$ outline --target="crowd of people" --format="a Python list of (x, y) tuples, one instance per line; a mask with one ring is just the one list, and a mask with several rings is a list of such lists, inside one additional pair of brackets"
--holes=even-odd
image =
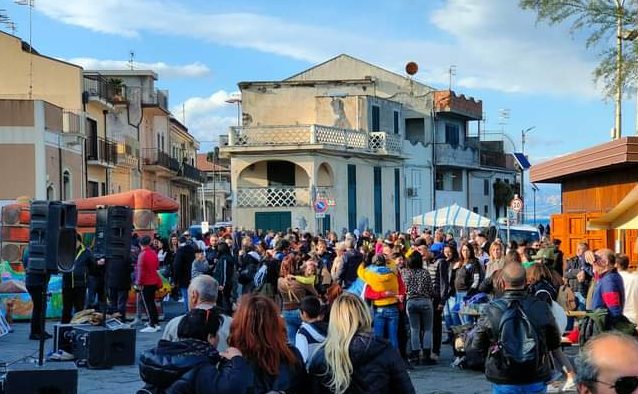
[[(98, 307), (108, 298), (108, 311), (126, 319), (126, 296), (132, 284), (140, 292), (148, 317), (148, 325), (141, 332), (161, 331), (154, 296), (161, 283), (159, 272), (169, 279), (173, 289), (169, 297), (184, 304), (188, 312), (166, 323), (159, 345), (143, 354), (139, 370), (149, 392), (214, 392), (294, 393), (415, 392), (407, 372), (417, 367), (438, 364), (443, 344), (454, 344), (460, 326), (472, 331), (466, 342), (466, 354), (482, 360), (488, 380), (494, 384), (494, 392), (544, 392), (552, 375), (549, 360), (566, 371), (567, 380), (562, 389), (572, 389), (578, 380), (569, 359), (560, 351), (561, 333), (577, 331), (572, 320), (559, 329), (553, 304), (560, 304), (565, 310), (606, 309), (612, 321), (622, 316), (635, 323), (638, 275), (626, 273), (629, 259), (606, 250), (590, 251), (585, 243), (579, 245), (577, 256), (564, 260), (558, 239), (554, 243), (545, 238), (534, 242), (506, 245), (498, 239), (490, 243), (485, 235), (476, 231), (459, 240), (440, 229), (408, 234), (395, 232), (379, 238), (368, 232), (316, 236), (296, 230), (263, 234), (229, 229), (205, 234), (173, 233), (168, 239), (133, 236), (131, 262), (114, 264), (95, 259), (78, 238), (75, 271), (64, 275), (63, 322), (69, 321), (72, 312), (87, 306)], [(527, 330), (515, 327), (506, 335), (520, 335), (507, 342), (520, 349), (531, 339), (543, 361), (528, 357), (535, 373), (528, 368), (510, 368), (509, 350), (500, 339), (504, 329), (523, 320), (533, 322)], [(40, 336), (37, 325), (32, 325), (32, 338)]]

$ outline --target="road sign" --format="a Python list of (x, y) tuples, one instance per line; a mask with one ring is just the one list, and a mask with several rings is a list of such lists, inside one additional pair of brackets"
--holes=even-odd
[(325, 213), (321, 213), (317, 212), (315, 215), (316, 220), (317, 219), (321, 219), (325, 218)]
[(328, 208), (328, 204), (326, 200), (324, 199), (319, 199), (315, 201), (313, 205), (316, 213), (325, 213)]
[(519, 212), (523, 209), (523, 201), (517, 196), (515, 196), (512, 200), (510, 204), (510, 208), (513, 209), (511, 210), (518, 213)]

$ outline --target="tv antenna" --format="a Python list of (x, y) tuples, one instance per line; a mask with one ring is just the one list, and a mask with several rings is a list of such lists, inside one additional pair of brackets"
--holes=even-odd
[(457, 66), (455, 65), (450, 65), (448, 70), (449, 78), (449, 90), (452, 90), (452, 86), (453, 78), (456, 74), (456, 70)]
[(130, 70), (134, 70), (134, 65), (135, 53), (132, 49), (129, 53), (129, 63), (128, 61), (129, 68)]

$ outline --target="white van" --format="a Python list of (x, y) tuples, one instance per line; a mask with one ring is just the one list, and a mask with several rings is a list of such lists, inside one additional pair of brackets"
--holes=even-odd
[(528, 245), (541, 239), (541, 234), (536, 226), (516, 224), (510, 224), (509, 229), (509, 239), (508, 236), (508, 232), (507, 219), (503, 218), (498, 220), (496, 225), (491, 227), (488, 232), (489, 241), (492, 241), (497, 238), (506, 244), (510, 241), (515, 241), (518, 245), (523, 241), (527, 241)]

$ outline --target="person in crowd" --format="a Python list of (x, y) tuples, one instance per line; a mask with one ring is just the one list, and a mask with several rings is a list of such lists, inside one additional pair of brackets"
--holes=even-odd
[(220, 293), (217, 302), (221, 309), (228, 315), (232, 314), (232, 311), (235, 297), (234, 296), (236, 288), (235, 275), (236, 260), (231, 254), (231, 250), (227, 243), (219, 243), (218, 248), (218, 260), (213, 272), (213, 277), (218, 281)]
[[(526, 276), (528, 289), (528, 293), (546, 303), (551, 307), (553, 303), (557, 299), (558, 291), (552, 283), (552, 275), (550, 270), (544, 263), (535, 263), (526, 270)], [(559, 347), (551, 351), (552, 356), (557, 364), (562, 367), (557, 369), (566, 371), (567, 379), (565, 383), (560, 390), (563, 391), (569, 391), (575, 389), (575, 372), (572, 364)]]
[(317, 263), (317, 282), (315, 286), (320, 294), (325, 294), (325, 292), (332, 282), (330, 273), (335, 256), (330, 252), (326, 241), (322, 239), (318, 239), (315, 245), (315, 251), (314, 256)]
[(198, 248), (196, 244), (194, 249), (195, 257), (192, 263), (191, 270), (191, 280), (196, 277), (200, 275), (211, 275), (211, 267), (208, 262), (205, 255), (205, 251)]
[(29, 269), (29, 249), (27, 246), (23, 253), (22, 260), (25, 271), (25, 285), (32, 301), (33, 307), (30, 322), (30, 331), (29, 340), (40, 340), (42, 335), (46, 340), (53, 336), (45, 331), (43, 321), (42, 323), (43, 316), (46, 316), (46, 309), (47, 305), (45, 292), (48, 287), (50, 279), (50, 275), (46, 273), (36, 272)]
[(363, 260), (363, 255), (355, 247), (355, 241), (351, 239), (345, 241), (346, 251), (343, 257), (343, 262), (337, 276), (337, 280), (344, 290), (349, 290), (352, 285), (357, 279), (357, 271), (359, 266)]
[(175, 254), (173, 269), (173, 277), (175, 282), (175, 286), (179, 289), (181, 298), (182, 298), (184, 303), (188, 308), (188, 289), (191, 279), (192, 273), (191, 275), (192, 263), (195, 258), (195, 249), (193, 245), (189, 243), (186, 237), (182, 236), (179, 240), (179, 246)]
[(85, 305), (87, 290), (87, 280), (89, 267), (94, 264), (94, 260), (93, 256), (89, 250), (84, 247), (81, 234), (76, 234), (76, 255), (72, 272), (63, 273), (62, 278), (62, 310), (61, 323), (66, 324), (70, 323), (72, 317), (72, 313), (76, 313), (83, 310)]
[[(476, 259), (472, 245), (468, 242), (464, 242), (461, 247), (461, 253), (454, 281), (455, 290), (457, 295), (457, 299), (464, 300), (478, 293), (480, 284), (483, 278), (483, 270), (480, 262)], [(471, 320), (465, 315), (459, 313), (460, 320), (464, 324), (468, 324)], [(455, 307), (456, 311), (461, 309), (461, 305), (456, 305)]]
[(167, 251), (168, 248), (166, 242), (161, 238), (156, 236), (153, 241), (153, 245), (156, 252), (157, 252), (158, 260), (160, 264), (160, 268), (164, 268)]
[(229, 346), (237, 348), (248, 361), (253, 373), (253, 380), (249, 382), (249, 392), (255, 394), (276, 393), (299, 394), (307, 392), (307, 375), (302, 356), (292, 344), (287, 343), (286, 327), (276, 304), (270, 298), (260, 295), (251, 295), (242, 297), (232, 322), (229, 339)]
[(638, 322), (638, 272), (628, 272), (629, 262), (629, 257), (624, 254), (618, 254), (616, 257), (616, 266), (620, 275), (623, 279), (624, 291), (624, 302), (623, 315), (630, 321), (635, 324)]
[(476, 236), (475, 240), (482, 253), (489, 255), (489, 251), (491, 246), (491, 244), (488, 240), (486, 234), (480, 232), (476, 234)]
[(246, 252), (239, 258), (238, 273), (238, 283), (241, 287), (241, 294), (251, 294), (255, 288), (255, 276), (261, 265), (262, 256), (258, 252), (253, 249)]
[(438, 260), (442, 256), (445, 243), (444, 242), (445, 237), (443, 231), (439, 229), (435, 231), (434, 236), (434, 241), (430, 248), (430, 252), (433, 256), (433, 260)]
[(105, 274), (106, 284), (108, 288), (108, 298), (109, 302), (108, 313), (113, 314), (118, 313), (121, 321), (126, 322), (126, 308), (128, 297), (128, 293), (131, 287), (131, 278), (134, 266), (131, 262), (136, 262), (139, 255), (139, 239), (135, 233), (131, 243), (131, 252), (130, 257), (122, 259), (106, 259), (102, 258), (98, 259), (97, 265), (105, 265)]
[(155, 293), (162, 285), (162, 281), (158, 273), (159, 263), (156, 252), (151, 248), (151, 240), (149, 236), (142, 236), (139, 242), (140, 243), (141, 251), (138, 257), (136, 274), (136, 285), (140, 288), (149, 320), (147, 327), (143, 328), (140, 332), (147, 333), (160, 331), (157, 307), (155, 303)]
[[(547, 382), (551, 376), (551, 367), (548, 353), (560, 347), (560, 333), (548, 304), (533, 296), (529, 295), (525, 289), (526, 281), (526, 272), (522, 265), (510, 263), (505, 265), (502, 271), (505, 289), (505, 293), (502, 298), (489, 303), (477, 324), (474, 334), (466, 348), (466, 352), (474, 352), (482, 357), (486, 356), (485, 373), (487, 380), (493, 383), (493, 394), (506, 393), (544, 393), (547, 389)], [(531, 324), (525, 325), (528, 320)]]
[(218, 251), (219, 239), (216, 234), (212, 234), (209, 238), (209, 244), (205, 250), (206, 259), (207, 259), (209, 266), (213, 267), (217, 264)]
[(400, 271), (406, 287), (406, 306), (410, 328), (410, 345), (411, 352), (409, 356), (409, 361), (413, 364), (432, 365), (436, 363), (432, 358), (432, 342), (433, 306), (433, 295), (432, 282), (430, 278), (430, 272), (423, 267), (422, 255), (417, 251), (411, 254), (406, 268), (401, 269)]
[(323, 310), (320, 299), (314, 296), (306, 296), (301, 300), (299, 309), (301, 315), (302, 323), (295, 337), (295, 346), (300, 352), (305, 363), (307, 363), (309, 359), (316, 351), (325, 340), (327, 333), (328, 323), (324, 321)]
[(386, 338), (392, 345), (395, 349), (399, 350), (398, 337), (399, 313), (399, 300), (397, 296), (399, 293), (399, 281), (396, 273), (389, 268), (386, 263), (386, 259), (384, 255), (374, 255), (371, 260), (371, 267), (367, 268), (361, 263), (358, 269), (358, 275), (368, 286), (373, 292), (386, 294), (386, 296), (376, 299), (372, 301), (373, 308), (374, 334), (380, 338)]
[(604, 308), (607, 309), (612, 319), (619, 318), (623, 313), (625, 296), (624, 295), (624, 287), (622, 278), (615, 268), (615, 253), (609, 249), (599, 249), (594, 253), (593, 269), (596, 280), (592, 298), (592, 309)]
[[(442, 299), (444, 293), (449, 292), (447, 288), (449, 286), (448, 277), (449, 267), (445, 259), (434, 259), (432, 254), (425, 245), (420, 245), (417, 249), (422, 256), (422, 262), (423, 266), (429, 273), (431, 284), (431, 298), (433, 307), (432, 332), (432, 347), (430, 355), (424, 358), (424, 363), (428, 364), (438, 360), (442, 339), (443, 312), (444, 306)], [(442, 240), (443, 233), (438, 230), (435, 234), (435, 240), (438, 233)]]
[(494, 242), (490, 245), (489, 252), (489, 258), (486, 270), (485, 277), (488, 278), (497, 270), (499, 270), (503, 268), (505, 261), (504, 255), (503, 244), (499, 242)]
[(457, 248), (449, 244), (446, 244), (443, 250), (442, 258), (445, 259), (445, 265), (447, 268), (447, 272), (442, 272), (443, 275), (441, 279), (442, 288), (441, 289), (441, 301), (443, 304), (443, 319), (444, 319), (447, 332), (447, 338), (442, 343), (448, 344), (451, 343), (453, 335), (451, 331), (452, 326), (460, 324), (460, 320), (458, 318), (458, 313), (456, 313), (457, 322), (455, 322), (452, 316), (454, 307), (456, 303), (456, 296), (454, 283), (456, 272), (454, 268), (457, 264), (459, 258)]
[(564, 265), (565, 261), (564, 260), (564, 252), (560, 249), (561, 245), (561, 240), (556, 238), (552, 242), (554, 246), (554, 257), (555, 255), (554, 265), (553, 269), (557, 272), (562, 276), (565, 268)]
[(299, 308), (301, 300), (308, 295), (317, 296), (318, 294), (312, 283), (303, 283), (295, 278), (296, 273), (296, 268), (295, 256), (289, 255), (284, 258), (280, 268), (277, 287), (282, 299), (282, 315), (286, 324), (288, 339), (291, 344), (295, 344), (295, 339), (297, 332), (301, 326), (302, 322)]
[(602, 333), (594, 337), (587, 342), (576, 359), (577, 374), (576, 378), (578, 394), (630, 394), (638, 392), (638, 342), (632, 337), (614, 331)]
[[(218, 284), (216, 280), (210, 276), (206, 275), (201, 275), (191, 281), (188, 290), (188, 300), (189, 310), (199, 309), (212, 311), (211, 313), (221, 316), (222, 322), (217, 334), (219, 338), (216, 347), (220, 352), (224, 352), (228, 346), (228, 339), (232, 318), (224, 313), (218, 308), (216, 303), (218, 295)], [(178, 341), (180, 338), (178, 334), (178, 330), (179, 324), (185, 315), (181, 315), (170, 320), (166, 325), (161, 339), (172, 341)]]
[(359, 297), (349, 293), (344, 293), (335, 300), (330, 313), (330, 324), (325, 342), (310, 360), (309, 370), (310, 378), (309, 392), (315, 394), (373, 393), (378, 394), (413, 394), (415, 390), (397, 351), (391, 348), (389, 344), (372, 334), (372, 319), (368, 308)]
[(101, 264), (98, 264), (98, 260), (94, 256), (89, 262), (87, 274), (87, 292), (86, 309), (93, 309), (102, 312), (106, 306), (107, 297), (106, 296), (105, 271), (104, 260), (101, 261)]
[(177, 341), (160, 340), (157, 346), (141, 354), (139, 366), (140, 376), (146, 384), (144, 388), (150, 392), (190, 394), (221, 393), (246, 393), (252, 378), (252, 371), (247, 361), (239, 350), (235, 348), (229, 348), (221, 354), (215, 346), (218, 341), (218, 332), (221, 325), (220, 316), (207, 310), (193, 309), (181, 319), (178, 328), (178, 334), (181, 339)]
[(331, 275), (333, 282), (338, 282), (338, 275), (341, 268), (343, 264), (344, 255), (347, 249), (345, 243), (346, 242), (338, 242), (335, 246), (335, 257), (332, 263), (331, 270)]

